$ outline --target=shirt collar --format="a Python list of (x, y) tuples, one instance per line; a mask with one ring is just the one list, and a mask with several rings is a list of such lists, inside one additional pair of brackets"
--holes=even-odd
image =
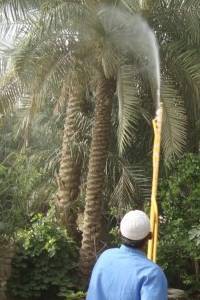
[(135, 248), (124, 245), (121, 245), (120, 248), (121, 251), (129, 253), (136, 254), (142, 256), (146, 256), (144, 252), (138, 249), (135, 249)]

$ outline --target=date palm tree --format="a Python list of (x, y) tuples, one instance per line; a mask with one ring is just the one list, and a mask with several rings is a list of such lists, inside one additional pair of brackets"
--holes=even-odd
[[(194, 20), (188, 19), (188, 3), (180, 0), (178, 5), (171, 1), (169, 6), (167, 1), (156, 1), (151, 9), (150, 4), (147, 17), (149, 21), (156, 33), (160, 42), (161, 64), (161, 78), (162, 82), (161, 89), (162, 101), (164, 105), (164, 124), (162, 145), (165, 161), (168, 164), (178, 157), (186, 150), (188, 123), (191, 124), (190, 119), (190, 113), (187, 112), (188, 100), (188, 89), (182, 89), (189, 83), (193, 100), (194, 107), (198, 106), (199, 98), (199, 58), (196, 51), (194, 42), (199, 43), (194, 28), (194, 23), (197, 24), (198, 14), (194, 14)], [(117, 94), (119, 101), (119, 125), (118, 130), (119, 136), (118, 138), (120, 153), (125, 154), (127, 146), (131, 145), (135, 134), (139, 118), (143, 115), (148, 119), (148, 116), (152, 114), (152, 97), (150, 93), (150, 86), (146, 77), (142, 74), (143, 90), (138, 93), (139, 81), (135, 69), (135, 65), (131, 63), (131, 59), (126, 57), (124, 62), (118, 51), (118, 37), (124, 42), (123, 33), (126, 35), (126, 29), (120, 32), (121, 28), (126, 25), (123, 18), (119, 19), (117, 24), (112, 19), (112, 15), (109, 15), (109, 23), (104, 15), (100, 22), (103, 26), (105, 30), (101, 30), (102, 38), (104, 33), (104, 45), (111, 42), (111, 48), (107, 53), (113, 53), (105, 58), (104, 55), (100, 56), (104, 73), (105, 78), (112, 79), (117, 79)], [(98, 242), (101, 232), (101, 226), (99, 222), (101, 217), (101, 202), (96, 191), (100, 194), (103, 184), (99, 177), (103, 173), (103, 156), (99, 156), (100, 138), (96, 125), (100, 126), (100, 117), (97, 110), (93, 133), (86, 192), (86, 201), (83, 236), (81, 255), (82, 266), (86, 274), (88, 274), (90, 267), (99, 248)], [(168, 23), (167, 16), (171, 15), (173, 8), (175, 9), (175, 14), (179, 21), (179, 26), (182, 27), (187, 21), (192, 29), (193, 35), (191, 33), (191, 28), (188, 32), (185, 25), (184, 37), (185, 41), (190, 38), (190, 42), (176, 52), (172, 46), (169, 48), (165, 46), (168, 40), (176, 42), (179, 37), (180, 41), (183, 37), (179, 36), (179, 32), (173, 38), (176, 19), (173, 14), (173, 27), (169, 33), (159, 24)], [(132, 1), (123, 1), (124, 6), (121, 10), (128, 9), (127, 18), (131, 13), (135, 18), (135, 12), (140, 10), (139, 4), (134, 6)], [(184, 76), (179, 68), (179, 76), (176, 70), (173, 69), (174, 63), (181, 62), (181, 53), (185, 59), (183, 63)], [(147, 104), (140, 101), (140, 96), (145, 96), (145, 92), (151, 100), (151, 104), (147, 111)], [(164, 9), (161, 20), (157, 12), (159, 7), (161, 11)], [(198, 2), (192, 1), (193, 9), (198, 7)], [(117, 57), (116, 60), (119, 64), (113, 63), (113, 57)], [(107, 95), (112, 89), (107, 89)], [(109, 35), (109, 41), (105, 39)], [(173, 65), (169, 59), (173, 59)], [(192, 113), (197, 114), (198, 110)], [(187, 14), (183, 9), (187, 9)], [(117, 31), (118, 36), (114, 36)], [(125, 43), (129, 46), (130, 42)], [(115, 18), (117, 16), (115, 9)], [(104, 134), (106, 139), (107, 133)], [(101, 49), (101, 53), (105, 53)], [(105, 116), (105, 123), (107, 119)]]
[[(19, 1), (18, 5), (19, 13), (28, 17), (29, 9), (36, 9), (33, 22), (28, 18), (22, 29), (27, 33), (16, 39), (16, 49), (13, 56), (14, 77), (19, 79), (18, 86), (24, 88), (16, 95), (21, 97), (25, 94), (26, 96), (28, 112), (25, 117), (23, 124), (26, 133), (30, 126), (31, 121), (34, 115), (40, 108), (44, 99), (58, 97), (57, 106), (61, 98), (66, 108), (66, 114), (63, 138), (63, 142), (59, 173), (57, 177), (58, 188), (57, 199), (59, 219), (62, 224), (65, 225), (71, 235), (76, 237), (76, 201), (79, 189), (80, 177), (80, 159), (72, 157), (72, 147), (77, 137), (77, 119), (81, 111), (81, 107), (84, 97), (84, 93), (81, 81), (84, 82), (79, 75), (78, 79), (78, 72), (72, 71), (70, 58), (73, 46), (74, 46), (76, 33), (67, 31), (68, 27), (62, 27), (57, 23), (55, 27), (49, 25), (50, 20), (54, 17), (51, 13), (51, 9), (53, 10), (55, 5), (49, 9), (47, 2), (35, 3), (25, 6)], [(12, 93), (14, 86), (11, 81), (5, 86)], [(16, 23), (18, 20), (18, 14), (13, 12)], [(14, 3), (11, 3), (11, 12), (14, 8)], [(37, 27), (40, 21), (41, 28)], [(74, 1), (69, 1), (69, 6)], [(46, 28), (44, 22), (48, 22)], [(9, 22), (6, 27), (9, 27)]]

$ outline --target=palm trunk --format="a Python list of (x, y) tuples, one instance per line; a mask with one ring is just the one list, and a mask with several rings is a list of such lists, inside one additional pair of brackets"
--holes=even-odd
[(114, 92), (114, 81), (106, 79), (103, 74), (98, 83), (97, 89), (96, 102), (95, 120), (92, 137), (92, 141), (89, 162), (89, 167), (87, 179), (86, 196), (86, 203), (84, 215), (83, 236), (82, 245), (80, 253), (80, 264), (81, 270), (84, 276), (88, 276), (92, 265), (96, 257), (97, 252), (100, 250), (101, 246), (100, 242), (101, 238), (101, 231), (102, 227), (101, 224), (103, 191), (105, 174), (104, 173), (108, 151), (111, 119), (112, 100)]
[(79, 193), (80, 177), (81, 167), (79, 162), (75, 161), (74, 157), (72, 157), (71, 146), (74, 141), (74, 137), (76, 132), (76, 124), (77, 116), (81, 109), (81, 94), (77, 85), (75, 90), (70, 88), (68, 102), (67, 104), (65, 121), (63, 139), (62, 150), (62, 154), (60, 164), (59, 174), (57, 182), (58, 182), (58, 191), (57, 195), (58, 203), (58, 212), (60, 223), (67, 228), (68, 232), (72, 237), (76, 238), (78, 233), (77, 232), (76, 219), (77, 221), (77, 208), (76, 201)]

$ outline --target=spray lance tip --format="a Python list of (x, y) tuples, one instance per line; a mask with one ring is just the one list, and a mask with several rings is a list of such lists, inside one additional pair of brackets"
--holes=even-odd
[(157, 89), (156, 94), (156, 118), (160, 118), (159, 117), (163, 109), (163, 103), (161, 102), (160, 95), (160, 89)]

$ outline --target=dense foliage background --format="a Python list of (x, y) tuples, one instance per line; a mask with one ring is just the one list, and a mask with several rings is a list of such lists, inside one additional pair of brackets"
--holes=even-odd
[(198, 290), (200, 285), (199, 266), (200, 234), (199, 230), (200, 206), (199, 198), (200, 194), (200, 159), (199, 155), (189, 154), (181, 159), (174, 167), (166, 179), (163, 180), (160, 189), (160, 200), (162, 215), (162, 222), (160, 230), (159, 257), (161, 264), (164, 268), (168, 277), (170, 285), (176, 284), (179, 288)]
[(16, 241), (17, 252), (13, 260), (12, 271), (12, 275), (9, 281), (8, 286), (9, 293), (21, 299), (44, 298), (51, 299), (55, 299), (56, 296), (65, 297), (69, 296), (71, 291), (76, 290), (78, 286), (77, 270), (78, 250), (75, 244), (67, 235), (66, 231), (62, 229), (56, 224), (51, 211), (47, 216), (43, 216), (40, 214), (33, 217), (29, 228), (18, 231)]

